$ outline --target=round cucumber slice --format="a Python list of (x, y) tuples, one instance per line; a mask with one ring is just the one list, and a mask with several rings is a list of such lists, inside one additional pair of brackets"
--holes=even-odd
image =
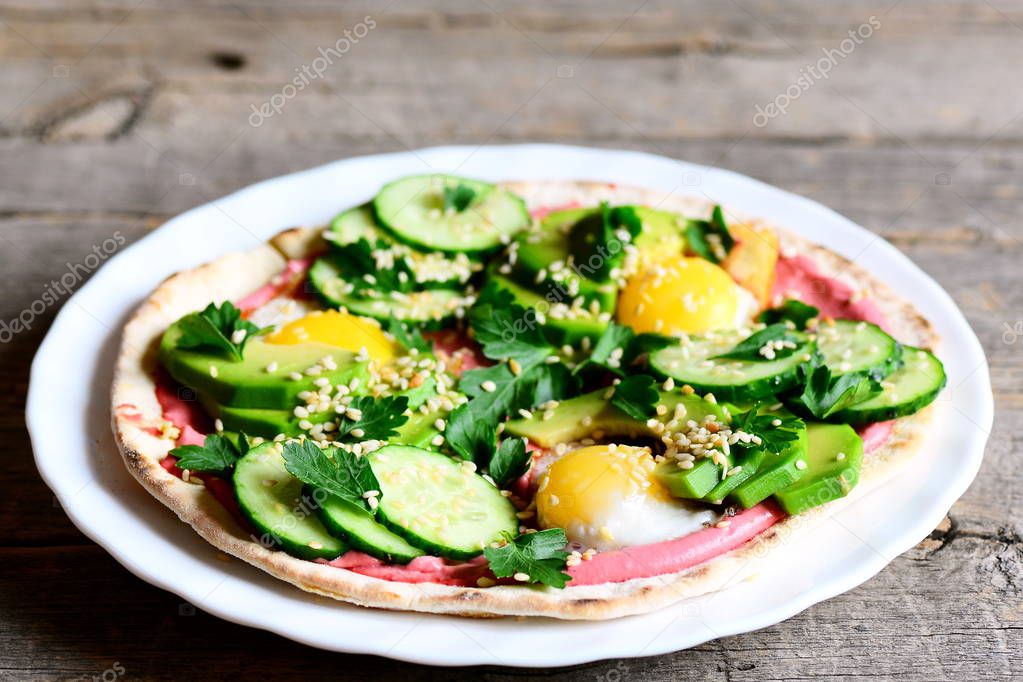
[(829, 421), (859, 425), (889, 420), (913, 414), (934, 401), (946, 384), (947, 380), (942, 362), (926, 350), (906, 346), (902, 355), (903, 365), (882, 381), (883, 392), (874, 398), (836, 413)]
[(376, 298), (358, 296), (348, 290), (348, 285), (329, 258), (320, 258), (315, 261), (309, 272), (309, 282), (325, 303), (334, 308), (345, 309), (354, 314), (374, 318), (384, 322), (393, 319), (427, 324), (429, 326), (438, 326), (467, 308), (472, 302), (472, 298), (454, 289), (429, 289), (396, 296), (390, 293), (382, 293)]
[(381, 238), (390, 240), (378, 227), (374, 216), (372, 204), (368, 203), (347, 210), (338, 215), (332, 222), (324, 236), (328, 241), (341, 246), (354, 243), (363, 238), (372, 243)]
[(815, 345), (804, 333), (792, 332), (803, 342), (792, 354), (776, 360), (753, 361), (709, 358), (727, 352), (746, 337), (737, 331), (725, 330), (683, 340), (679, 344), (656, 351), (650, 355), (650, 367), (661, 375), (691, 386), (701, 393), (713, 393), (717, 399), (732, 401), (752, 400), (776, 394), (795, 386), (799, 379), (799, 367), (813, 351)]
[(816, 340), (817, 346), (833, 376), (849, 373), (867, 373), (879, 379), (889, 375), (901, 362), (902, 348), (895, 340), (876, 325), (864, 321), (846, 320), (836, 320), (831, 324), (822, 322), (816, 331)]
[(346, 539), (351, 547), (389, 562), (406, 563), (419, 556), (423, 556), (423, 551), (413, 546), (378, 522), (364, 509), (337, 497), (329, 496), (318, 507), (319, 518), (331, 532)]
[(346, 550), (346, 545), (328, 532), (316, 515), (317, 501), (304, 493), (303, 484), (286, 470), (284, 460), (271, 442), (252, 449), (236, 463), (233, 480), (240, 510), (252, 525), (262, 533), (261, 543), (278, 545), (289, 554), (306, 559), (334, 559)]
[(378, 516), (383, 523), (414, 545), (431, 554), (457, 559), (467, 559), (479, 555), (486, 546), (501, 539), (505, 533), (516, 535), (519, 530), (515, 507), (499, 490), (467, 465), (439, 453), (404, 445), (390, 445), (368, 455), (374, 473), (379, 481), (381, 492)]
[[(407, 177), (384, 186), (373, 201), (377, 218), (387, 229), (401, 240), (421, 248), (452, 252), (481, 252), (497, 248), (507, 239), (530, 224), (530, 218), (524, 200), (512, 193), (487, 182), (438, 174)], [(475, 193), (469, 205), (460, 211), (453, 209), (444, 210), (444, 188), (454, 189), (460, 185), (467, 187)]]

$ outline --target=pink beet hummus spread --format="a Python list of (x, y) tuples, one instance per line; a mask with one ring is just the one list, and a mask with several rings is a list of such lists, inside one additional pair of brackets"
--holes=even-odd
[[(589, 585), (657, 576), (686, 570), (742, 546), (787, 516), (773, 502), (767, 501), (729, 517), (727, 525), (708, 527), (676, 539), (600, 553), (565, 570), (573, 577), (570, 585)], [(818, 308), (823, 316), (862, 320), (887, 328), (887, 322), (878, 307), (871, 299), (857, 296), (852, 287), (836, 279), (825, 276), (811, 259), (799, 255), (779, 257), (773, 294), (776, 299), (797, 298)], [(430, 556), (418, 557), (406, 565), (391, 564), (358, 551), (350, 550), (335, 559), (320, 563), (389, 581), (413, 583), (425, 582), (459, 586), (476, 586), (479, 578), (493, 578), (483, 557), (461, 562)], [(210, 428), (209, 418), (195, 402), (183, 400), (172, 380), (161, 373), (157, 381), (157, 396), (165, 419), (180, 429), (179, 445), (200, 444)], [(296, 296), (309, 261), (293, 260), (269, 283), (235, 303), (246, 315), (278, 296)], [(489, 364), (472, 341), (459, 332), (444, 331), (428, 335), (439, 352), (461, 358), (458, 372)], [(241, 517), (230, 482), (216, 476), (199, 474), (210, 491), (246, 528), (248, 523)], [(891, 436), (893, 422), (881, 422), (860, 429), (865, 452), (870, 453), (882, 446)], [(527, 474), (513, 486), (517, 495), (532, 495), (532, 478)], [(169, 455), (160, 464), (179, 478), (183, 472), (175, 466), (175, 458)], [(534, 211), (534, 217), (542, 217), (555, 210), (578, 207), (572, 204)], [(530, 444), (536, 458), (544, 451)]]

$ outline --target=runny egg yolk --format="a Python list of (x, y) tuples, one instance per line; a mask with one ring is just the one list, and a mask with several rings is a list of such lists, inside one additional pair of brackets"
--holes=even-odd
[(600, 550), (645, 544), (678, 537), (699, 528), (712, 514), (691, 510), (682, 501), (674, 499), (654, 477), (655, 462), (649, 449), (622, 445), (596, 445), (571, 451), (556, 460), (541, 477), (535, 499), (539, 523), (543, 528), (563, 528), (571, 541)]
[(376, 322), (335, 310), (327, 310), (314, 312), (291, 322), (266, 337), (268, 343), (287, 345), (316, 342), (339, 347), (357, 353), (364, 347), (369, 357), (381, 362), (390, 361), (397, 355), (396, 344), (384, 334)]
[(685, 257), (674, 261), (664, 260), (651, 264), (627, 281), (621, 292), (617, 308), (617, 320), (638, 332), (656, 332), (665, 334), (696, 333), (731, 328), (741, 325), (748, 307), (744, 292), (724, 269), (702, 258)]

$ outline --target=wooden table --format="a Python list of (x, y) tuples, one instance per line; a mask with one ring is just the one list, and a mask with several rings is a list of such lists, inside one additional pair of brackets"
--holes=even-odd
[[(0, 242), (0, 321), (9, 322), (42, 297), (50, 281), (79, 268), (94, 246), (119, 235), (131, 243), (173, 215), (252, 182), (347, 156), (447, 143), (557, 142), (639, 149), (737, 170), (826, 204), (891, 240), (946, 288), (965, 312), (987, 350), (997, 402), (996, 424), (979, 478), (931, 536), (864, 585), (764, 631), (728, 638), (669, 656), (592, 664), (566, 672), (570, 679), (762, 679), (883, 677), (989, 679), (1023, 671), (1021, 631), (1023, 451), (1023, 233), (1023, 88), (1023, 5), (1006, 0), (925, 2), (637, 2), (572, 3), (436, 2), (331, 3), (322, 0), (258, 1), (0, 0)], [(58, 306), (43, 302), (27, 329), (0, 347), (0, 435), (6, 451), (0, 500), (0, 674), (14, 678), (227, 676), (296, 674), (431, 679), (453, 674), (376, 659), (327, 654), (196, 612), (174, 596), (141, 582), (73, 528), (35, 471), (22, 417), (30, 360)], [(521, 672), (487, 669), (472, 672), (492, 679), (522, 676)]]

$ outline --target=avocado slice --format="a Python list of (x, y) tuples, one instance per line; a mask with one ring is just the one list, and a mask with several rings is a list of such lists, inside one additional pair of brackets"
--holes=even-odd
[[(530, 419), (518, 419), (507, 422), (506, 431), (513, 435), (527, 438), (542, 447), (552, 447), (559, 443), (577, 441), (600, 431), (606, 436), (647, 437), (656, 435), (646, 422), (632, 418), (604, 398), (605, 389), (592, 392), (560, 402), (549, 419), (544, 419), (544, 411), (536, 410)], [(661, 392), (660, 403), (667, 407), (667, 414), (657, 418), (664, 422), (671, 421), (677, 404), (685, 405), (687, 418), (699, 421), (712, 414), (723, 422), (727, 421), (723, 409), (717, 404), (695, 395), (686, 395), (676, 392)]]
[[(574, 319), (557, 319), (547, 314), (543, 327), (549, 340), (557, 345), (568, 344), (576, 345), (584, 336), (596, 341), (607, 328), (608, 322), (599, 320), (597, 316), (588, 311)], [(544, 312), (549, 309), (552, 302), (533, 290), (525, 287), (497, 272), (492, 266), (487, 272), (487, 281), (508, 292), (513, 296), (514, 302), (521, 306)], [(570, 305), (570, 301), (555, 301), (554, 303), (563, 302)]]
[(750, 508), (797, 481), (804, 476), (805, 470), (799, 468), (799, 461), (806, 461), (808, 446), (807, 428), (798, 429), (799, 438), (791, 443), (778, 454), (766, 453), (755, 473), (732, 492), (731, 497), (745, 508)]
[(863, 457), (863, 441), (853, 428), (846, 424), (833, 424), (811, 423), (807, 425), (807, 454), (802, 478), (773, 495), (786, 512), (794, 515), (811, 508), (845, 496), (858, 483)]
[[(181, 348), (176, 345), (182, 331), (175, 322), (162, 336), (159, 351), (160, 362), (174, 379), (220, 405), (250, 408), (291, 409), (299, 403), (298, 394), (304, 391), (316, 390), (315, 381), (323, 376), (336, 386), (357, 379), (364, 385), (368, 378), (368, 362), (356, 362), (354, 353), (327, 344), (309, 343), (292, 345), (270, 344), (257, 337), (246, 344), (243, 360), (236, 361), (218, 353), (200, 348)], [(334, 369), (324, 369), (313, 377), (304, 372), (328, 356), (333, 360)], [(289, 377), (294, 373), (302, 376), (297, 381)], [(273, 372), (268, 372), (268, 367), (275, 367)]]
[[(595, 207), (556, 210), (542, 219), (538, 230), (522, 232), (517, 238), (518, 249), (512, 276), (525, 286), (536, 286), (539, 274), (547, 273), (540, 278), (543, 291), (558, 286), (547, 270), (553, 262), (565, 262), (572, 252), (572, 228), (582, 219), (600, 209)], [(681, 255), (685, 247), (685, 220), (676, 214), (644, 206), (633, 206), (642, 221), (643, 229), (634, 242), (641, 253), (663, 255)], [(615, 312), (618, 289), (613, 283), (597, 282), (586, 277), (585, 264), (579, 264), (579, 272), (572, 273), (562, 286), (567, 286), (569, 280), (578, 281), (578, 295), (583, 297), (588, 304), (596, 300), (603, 312)]]
[[(654, 476), (669, 492), (672, 496), (685, 499), (704, 499), (722, 479), (722, 467), (715, 463), (711, 458), (707, 457), (696, 462), (692, 468), (686, 469), (679, 468), (676, 461), (667, 459), (659, 463), (654, 470)], [(730, 463), (731, 459), (726, 456), (726, 461)]]
[[(292, 410), (260, 408), (243, 408), (221, 405), (200, 394), (200, 401), (211, 416), (220, 419), (226, 431), (242, 432), (250, 436), (261, 436), (270, 440), (279, 434), (295, 438), (304, 432), (299, 425), (300, 419), (295, 417)], [(420, 386), (397, 394), (409, 397), (409, 407), (414, 411), (405, 425), (398, 429), (400, 436), (394, 441), (426, 447), (439, 432), (433, 425), (439, 415), (432, 413), (424, 415), (417, 409), (436, 393), (436, 382), (432, 377)], [(330, 412), (311, 413), (307, 419), (313, 424), (331, 421), (336, 415)]]

